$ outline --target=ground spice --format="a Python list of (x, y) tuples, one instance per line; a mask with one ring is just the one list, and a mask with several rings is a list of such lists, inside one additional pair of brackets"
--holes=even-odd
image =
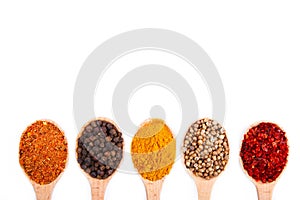
[(195, 175), (202, 178), (209, 179), (216, 177), (224, 170), (229, 158), (229, 147), (227, 138), (225, 130), (220, 124), (213, 120), (205, 118), (197, 121), (190, 126), (186, 134), (184, 141), (183, 149), (185, 166)]
[(176, 154), (176, 142), (171, 131), (164, 121), (160, 119), (150, 119), (142, 124), (138, 131), (134, 137), (131, 144), (131, 151), (133, 163), (135, 167), (143, 178), (152, 181), (156, 181), (161, 179), (167, 175), (170, 171), (174, 162)]
[(29, 126), (23, 133), (21, 137), (19, 149), (19, 162), (21, 166), (32, 181), (41, 185), (48, 184), (52, 182), (62, 173), (65, 168), (67, 159), (68, 150), (67, 146), (67, 142), (63, 131), (58, 128), (54, 123), (48, 121), (43, 120), (37, 121)]
[(88, 174), (93, 178), (101, 179), (105, 179), (112, 175), (115, 171), (119, 165), (122, 159), (123, 155), (123, 141), (122, 134), (115, 125), (111, 122), (107, 120), (103, 119), (97, 119), (88, 123), (79, 134), (80, 136), (77, 141), (77, 160), (81, 168)]
[(243, 164), (244, 169), (247, 171), (248, 175), (252, 177), (254, 180), (259, 181), (264, 183), (269, 182), (269, 183), (275, 181), (279, 176), (283, 170), (287, 163), (287, 159), (289, 150), (285, 133), (279, 126), (273, 123), (263, 122), (249, 129), (245, 135), (243, 140), (240, 154)]

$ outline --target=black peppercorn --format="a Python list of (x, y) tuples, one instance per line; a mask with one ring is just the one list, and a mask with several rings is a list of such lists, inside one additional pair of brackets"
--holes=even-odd
[(114, 173), (116, 169), (119, 165), (123, 157), (123, 141), (122, 134), (114, 124), (106, 120), (102, 119), (97, 119), (88, 123), (83, 129), (80, 133), (77, 142), (77, 160), (81, 168), (88, 174), (93, 178), (101, 179), (105, 179)]

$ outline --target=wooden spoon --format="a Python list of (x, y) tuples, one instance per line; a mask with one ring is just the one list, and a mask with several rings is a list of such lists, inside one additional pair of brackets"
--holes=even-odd
[[(193, 179), (196, 185), (198, 194), (198, 199), (201, 200), (209, 200), (211, 196), (212, 189), (215, 182), (219, 176), (221, 174), (218, 174), (218, 176), (210, 178), (211, 179), (206, 179), (202, 177), (198, 176), (195, 175), (191, 170), (186, 167), (185, 162), (184, 156), (182, 156), (182, 162), (186, 169), (188, 173)], [(222, 173), (226, 168), (228, 163), (225, 164), (223, 171), (222, 169), (220, 173)], [(207, 120), (211, 121), (211, 119), (207, 118), (202, 118), (204, 119), (199, 119), (202, 120)], [(198, 120), (192, 124), (189, 128), (189, 129), (198, 121), (200, 121)], [(188, 130), (186, 134), (190, 134)], [(225, 131), (224, 133), (227, 139), (226, 133)], [(215, 120), (214, 122), (216, 122)], [(183, 146), (185, 146), (184, 144)]]
[(260, 200), (271, 200), (272, 198), (272, 196), (273, 190), (277, 182), (278, 181), (275, 181), (271, 183), (262, 183), (254, 181), (253, 181), (255, 185), (257, 190), (258, 198)]
[[(166, 126), (169, 132), (172, 136), (173, 138), (173, 142), (176, 142), (174, 135), (164, 121), (164, 120), (156, 118), (152, 118), (143, 122), (139, 127), (138, 131), (135, 136), (136, 137), (146, 138), (150, 138), (160, 132), (160, 128), (161, 129)], [(167, 175), (166, 173), (165, 176), (161, 177), (162, 178), (155, 181), (151, 181), (147, 179), (142, 176), (141, 177), (145, 187), (146, 191), (147, 200), (158, 200), (160, 199), (160, 195), (162, 188), (163, 182), (165, 178)], [(142, 128), (143, 130), (141, 135), (137, 136), (141, 130)], [(151, 128), (147, 127), (150, 123), (151, 124)], [(176, 147), (175, 146), (176, 143), (174, 143), (174, 152)], [(175, 154), (174, 156), (174, 161), (175, 159)], [(146, 159), (147, 161), (147, 158), (143, 158)], [(133, 153), (132, 150), (131, 153)], [(149, 158), (152, 159), (154, 158)]]
[(217, 178), (214, 178), (207, 180), (200, 177), (195, 176), (193, 173), (190, 173), (192, 177), (193, 178), (197, 188), (198, 195), (198, 199), (201, 200), (208, 200), (210, 199), (213, 186)]
[(142, 178), (146, 191), (147, 200), (159, 200), (160, 198), (161, 191), (164, 179), (164, 178), (160, 180), (154, 181), (150, 181), (146, 179), (144, 179)]
[[(91, 177), (88, 173), (86, 173), (79, 165), (79, 167), (86, 177), (90, 183), (92, 200), (104, 200), (105, 194), (106, 189), (109, 182), (112, 178), (116, 171), (113, 172), (110, 176), (105, 179), (99, 179)], [(113, 124), (118, 131), (119, 132), (121, 132), (118, 126), (111, 120), (107, 118), (101, 117), (97, 118), (96, 118), (86, 123), (82, 128), (77, 137), (76, 150), (78, 147), (78, 140), (82, 135), (84, 130), (92, 121), (99, 120)], [(78, 159), (78, 155), (76, 151), (76, 159)], [(123, 157), (119, 164), (120, 165), (123, 160)]]
[[(192, 177), (196, 185), (197, 190), (198, 194), (198, 200), (210, 200), (211, 194), (214, 184), (217, 179), (217, 177), (209, 179), (209, 180), (202, 178), (197, 176), (189, 170), (187, 168), (187, 173)], [(183, 161), (184, 166), (185, 166), (184, 161), (184, 159), (182, 159)]]
[[(279, 178), (279, 177), (274, 181), (270, 183), (265, 183), (259, 182), (255, 180), (251, 177), (248, 175), (247, 171), (243, 168), (243, 170), (244, 172), (255, 186), (257, 191), (258, 199), (259, 200), (272, 200), (272, 196), (274, 188), (275, 187), (277, 182)], [(243, 167), (242, 161), (240, 158), (240, 162), (242, 166)]]
[(36, 183), (32, 181), (31, 182), (31, 183), (33, 186), (36, 196), (36, 200), (51, 200), (52, 193), (55, 186), (58, 180), (57, 178), (56, 180), (49, 184), (45, 185), (41, 185)]
[(90, 183), (91, 191), (92, 200), (104, 200), (105, 194), (106, 189), (108, 184), (112, 177), (115, 173), (112, 174), (112, 175), (105, 179), (101, 180), (94, 178), (93, 178), (89, 175), (86, 172), (85, 175)]
[[(42, 185), (35, 182), (25, 173), (29, 180), (32, 185), (36, 195), (36, 199), (39, 200), (51, 200), (52, 193), (55, 186), (58, 181), (62, 175), (63, 173), (63, 171), (61, 171), (61, 172), (55, 180), (48, 184), (44, 184)], [(35, 122), (35, 123), (39, 121), (43, 122), (44, 123), (50, 123), (56, 126), (60, 131), (60, 132), (64, 134), (64, 133), (60, 127), (54, 122), (50, 120), (39, 120)], [(68, 162), (68, 157), (67, 155), (66, 161), (65, 168)], [(26, 133), (28, 128), (23, 132), (23, 134), (22, 135)], [(67, 145), (67, 143), (66, 138), (64, 138), (64, 139)], [(28, 126), (28, 127), (32, 126), (34, 123)]]
[[(272, 196), (274, 188), (276, 185), (281, 176), (283, 171), (281, 173), (279, 176), (275, 181), (268, 183), (263, 183), (259, 181), (254, 180), (248, 173), (244, 168), (242, 159), (240, 156), (240, 163), (244, 172), (253, 183), (255, 186), (257, 191), (258, 199), (259, 200), (272, 200)], [(271, 122), (265, 121), (262, 121), (255, 123), (250, 126), (245, 133), (246, 134), (248, 133), (250, 129), (260, 124), (261, 123), (270, 123), (275, 124), (282, 130), (283, 130), (278, 124)], [(243, 138), (240, 146), (241, 146), (240, 150), (242, 147), (242, 145), (244, 140)], [(287, 145), (289, 146), (288, 143)]]
[[(244, 172), (255, 186), (257, 191), (258, 199), (259, 200), (272, 200), (272, 196), (274, 188), (275, 187), (277, 182), (279, 178), (279, 177), (274, 181), (270, 183), (265, 183), (259, 182), (255, 180), (251, 177), (248, 175), (247, 171), (243, 168), (243, 170)], [(241, 157), (240, 159), (240, 161), (242, 168), (243, 166)]]

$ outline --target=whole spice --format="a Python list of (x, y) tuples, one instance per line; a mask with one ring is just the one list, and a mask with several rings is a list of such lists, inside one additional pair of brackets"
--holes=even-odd
[(36, 183), (42, 185), (48, 184), (54, 181), (63, 171), (66, 165), (67, 157), (68, 153), (67, 142), (65, 137), (63, 131), (58, 128), (54, 123), (48, 121), (42, 120), (41, 121), (37, 121), (29, 126), (23, 133), (21, 137), (19, 149), (19, 161), (21, 166), (30, 179)]
[(257, 125), (252, 127), (248, 131), (244, 136), (244, 140), (243, 140), (240, 154), (243, 164), (244, 169), (247, 171), (248, 175), (252, 177), (256, 181), (264, 183), (269, 182), (269, 183), (275, 181), (279, 176), (283, 170), (287, 163), (287, 159), (289, 150), (285, 133), (279, 126), (273, 123), (266, 122), (262, 122)]
[(81, 168), (88, 174), (93, 178), (101, 179), (105, 179), (112, 175), (115, 171), (119, 165), (122, 159), (123, 155), (123, 141), (122, 134), (116, 126), (111, 122), (105, 119), (100, 119), (100, 118), (90, 122), (83, 128), (77, 141), (77, 160)]
[(207, 179), (210, 179), (216, 177), (224, 170), (229, 158), (229, 147), (228, 142), (224, 128), (220, 124), (213, 120), (205, 118), (197, 121), (190, 126), (186, 134), (183, 145), (184, 161), (186, 168), (190, 170), (195, 176)]
[(156, 181), (161, 179), (167, 175), (170, 171), (174, 162), (176, 154), (176, 142), (171, 131), (162, 119), (150, 119), (142, 124), (138, 131), (134, 137), (131, 144), (131, 151), (133, 163), (135, 167), (143, 178), (152, 181)]

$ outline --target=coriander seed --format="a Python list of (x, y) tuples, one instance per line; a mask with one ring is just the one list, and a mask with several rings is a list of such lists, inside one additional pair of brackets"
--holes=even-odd
[(224, 170), (229, 158), (229, 147), (227, 138), (225, 130), (219, 123), (213, 120), (205, 118), (197, 121), (189, 127), (184, 139), (183, 150), (184, 157), (184, 161), (186, 168), (190, 170), (195, 176), (200, 177), (206, 179), (210, 179), (216, 177)]
[(252, 177), (255, 181), (265, 183), (270, 183), (275, 181), (280, 175), (284, 169), (287, 164), (289, 151), (288, 140), (285, 131), (283, 130), (276, 124), (268, 122), (262, 122), (250, 128), (244, 136), (240, 153), (244, 168), (250, 177)]

